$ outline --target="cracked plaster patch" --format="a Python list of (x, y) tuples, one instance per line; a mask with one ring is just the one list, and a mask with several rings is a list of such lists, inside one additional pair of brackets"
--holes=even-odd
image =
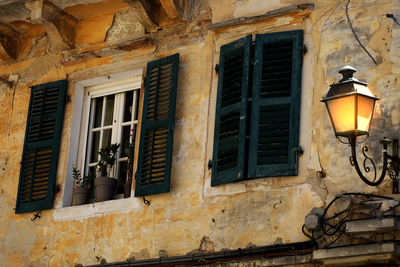
[(126, 10), (115, 14), (112, 26), (110, 28), (107, 33), (105, 41), (109, 42), (125, 40), (132, 39), (136, 39), (144, 36), (144, 27), (140, 24), (136, 18), (134, 10), (130, 8)]

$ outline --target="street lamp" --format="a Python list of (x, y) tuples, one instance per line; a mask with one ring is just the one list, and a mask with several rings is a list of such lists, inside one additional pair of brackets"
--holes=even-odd
[(352, 76), (357, 70), (350, 66), (345, 66), (338, 71), (344, 76), (338, 83), (332, 84), (326, 96), (320, 101), (325, 103), (327, 108), (331, 123), (336, 137), (340, 140), (340, 136), (348, 139), (351, 149), (352, 156), (350, 158), (351, 163), (355, 168), (361, 179), (367, 184), (371, 186), (377, 186), (382, 182), (388, 169), (391, 178), (398, 183), (399, 174), (398, 140), (394, 140), (393, 145), (393, 155), (387, 154), (387, 147), (392, 141), (385, 139), (380, 141), (383, 147), (383, 168), (380, 176), (377, 180), (375, 163), (365, 154), (369, 149), (365, 146), (361, 149), (365, 158), (363, 164), (364, 171), (368, 173), (371, 171), (371, 168), (366, 166), (367, 161), (371, 163), (374, 173), (372, 181), (364, 176), (358, 163), (355, 149), (358, 136), (368, 136), (375, 105), (378, 98), (374, 96), (367, 86), (367, 83), (361, 82)]

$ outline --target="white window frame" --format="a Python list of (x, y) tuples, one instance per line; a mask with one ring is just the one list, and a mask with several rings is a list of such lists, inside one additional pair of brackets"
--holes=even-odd
[[(135, 113), (136, 113), (140, 91), (140, 87), (134, 88), (132, 83), (128, 83), (122, 88), (115, 88), (115, 85), (107, 83), (107, 88), (103, 89), (99, 89), (95, 86), (87, 87), (86, 89), (87, 93), (84, 102), (84, 106), (90, 106), (89, 109), (90, 116), (86, 113), (88, 121), (86, 125), (86, 136), (80, 138), (86, 138), (86, 144), (88, 145), (83, 144), (83, 147), (79, 147), (78, 162), (78, 166), (80, 164), (81, 173), (87, 175), (89, 172), (89, 167), (97, 166), (97, 163), (88, 163), (87, 159), (91, 159), (92, 136), (89, 132), (95, 132), (100, 131), (100, 144), (102, 143), (103, 137), (103, 130), (112, 130), (111, 140), (111, 144), (117, 143), (121, 144), (122, 132), (124, 126), (130, 126), (131, 131), (133, 129), (137, 130), (138, 119)], [(102, 108), (102, 126), (94, 128), (95, 105), (91, 105), (92, 101), (102, 97), (106, 98), (114, 94), (113, 121), (110, 125), (103, 125), (105, 114), (105, 110), (106, 106), (104, 102)], [(123, 120), (124, 112), (125, 94), (120, 94), (129, 91), (133, 91), (133, 103), (131, 120), (124, 122)], [(119, 172), (119, 163), (113, 166), (111, 177), (117, 177)], [(127, 161), (128, 157), (121, 157), (122, 150), (120, 148), (117, 155), (117, 162)], [(132, 142), (132, 136), (130, 136), (130, 142)], [(137, 119), (133, 120), (132, 121), (132, 117)]]
[[(71, 206), (72, 200), (73, 181), (72, 174), (72, 167), (75, 166), (82, 171), (85, 164), (87, 142), (90, 110), (90, 101), (92, 97), (96, 97), (108, 94), (114, 94), (135, 89), (141, 88), (143, 71), (144, 70), (140, 69), (139, 70), (129, 71), (77, 82), (75, 86), (75, 92), (73, 106), (73, 112), (70, 139), (68, 158), (65, 177), (64, 193), (62, 203), (56, 203), (56, 208)], [(140, 127), (136, 126), (136, 131), (138, 131)], [(139, 99), (139, 91), (137, 96)], [(139, 100), (137, 105), (140, 105)], [(125, 160), (122, 158), (118, 160)], [(128, 124), (132, 122), (131, 120)]]

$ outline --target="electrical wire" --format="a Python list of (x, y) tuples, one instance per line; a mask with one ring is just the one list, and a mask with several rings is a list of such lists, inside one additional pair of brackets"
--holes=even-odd
[(330, 247), (332, 245), (337, 241), (339, 240), (339, 239), (345, 231), (346, 227), (344, 227), (340, 233), (335, 240), (334, 240), (327, 245), (326, 246), (326, 247)]
[(382, 213), (385, 213), (389, 212), (396, 208), (400, 206), (400, 203), (396, 204), (396, 205), (391, 207), (387, 210)]
[(326, 221), (339, 217), (340, 215), (350, 210), (348, 209), (346, 209), (342, 211), (338, 213), (337, 213), (334, 215), (326, 219)]
[(305, 230), (305, 224), (303, 224), (302, 229), (303, 234), (307, 237), (315, 242), (316, 242), (316, 241), (313, 236), (309, 235)]
[[(309, 238), (319, 247), (322, 245), (317, 242), (323, 238), (322, 243), (329, 237), (334, 239), (324, 246), (325, 249), (331, 246), (336, 243), (345, 232), (346, 228), (346, 224), (350, 219), (350, 213), (353, 213), (351, 209), (347, 208), (329, 217), (326, 216), (328, 211), (331, 207), (337, 200), (342, 199), (348, 196), (359, 196), (367, 198), (381, 199), (390, 200), (396, 201), (396, 204), (383, 211), (382, 215), (371, 215), (371, 217), (377, 217), (381, 218), (393, 216), (391, 215), (384, 215), (400, 206), (400, 202), (396, 199), (391, 197), (365, 193), (345, 193), (337, 196), (329, 203), (324, 211), (320, 221), (320, 228), (312, 230), (311, 234), (306, 232), (305, 225), (302, 226), (302, 230), (303, 234)], [(319, 232), (323, 232), (317, 236), (315, 234)], [(339, 217), (344, 216), (341, 218)]]
[(392, 18), (393, 21), (400, 26), (400, 24), (394, 16), (393, 14), (387, 14), (385, 15), (389, 18)]
[(378, 65), (378, 63), (376, 61), (365, 47), (361, 42), (358, 37), (354, 30), (348, 14), (348, 6), (350, 2), (350, 0), (348, 0), (346, 6), (345, 11), (347, 19), (348, 22), (352, 32), (355, 38), (359, 44), (368, 55), (375, 64)]

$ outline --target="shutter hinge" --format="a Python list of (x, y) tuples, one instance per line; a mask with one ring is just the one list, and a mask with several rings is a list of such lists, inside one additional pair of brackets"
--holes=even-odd
[(41, 218), (41, 214), (42, 212), (40, 209), (35, 215), (34, 213), (34, 217), (31, 218), (31, 221), (35, 221), (36, 219)]
[(303, 50), (302, 54), (305, 55), (308, 51), (308, 49), (306, 45), (304, 44), (302, 48), (302, 52)]
[(216, 64), (215, 67), (215, 72), (218, 73), (219, 71), (219, 64)]
[(209, 170), (212, 169), (213, 162), (211, 161), (213, 160), (209, 160), (208, 163), (208, 168)]
[(71, 102), (71, 96), (67, 95), (65, 95), (65, 103), (67, 103)]
[(301, 157), (304, 153), (304, 151), (300, 145), (295, 151), (297, 154), (297, 155)]
[(143, 197), (142, 195), (144, 204), (146, 204), (148, 206), (152, 205), (151, 204), (151, 202), (145, 198), (144, 194)]

